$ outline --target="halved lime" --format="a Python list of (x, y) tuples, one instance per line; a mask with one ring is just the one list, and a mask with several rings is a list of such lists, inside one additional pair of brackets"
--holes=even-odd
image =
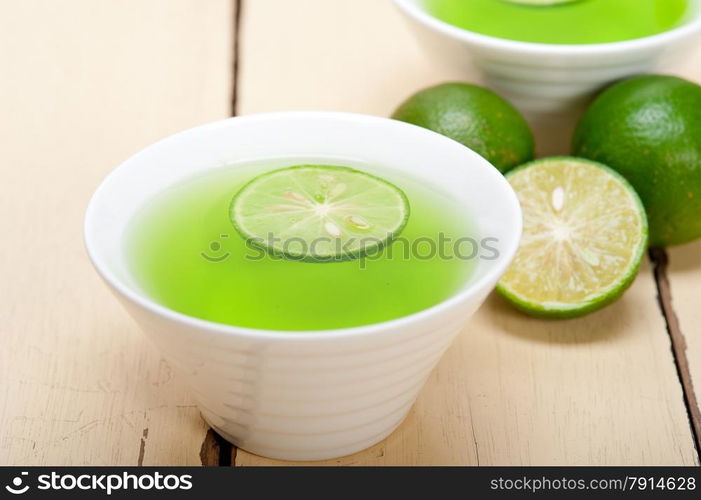
[(349, 167), (318, 165), (300, 165), (277, 170), (260, 175), (243, 187), (232, 200), (230, 216), (235, 227), (242, 236), (254, 245), (279, 255), (294, 259), (318, 261), (341, 260), (357, 258), (380, 249), (398, 235), (406, 225), (410, 210), (408, 201), (401, 189), (383, 179)]
[(497, 288), (504, 297), (520, 309), (532, 315), (550, 317), (576, 317), (601, 308), (618, 299), (634, 280), (646, 249), (648, 230), (643, 205), (633, 189), (623, 177), (602, 164), (571, 157), (557, 157), (533, 161), (508, 173), (507, 178), (518, 195), (524, 215), (524, 227), (522, 241), (514, 261), (499, 283)]

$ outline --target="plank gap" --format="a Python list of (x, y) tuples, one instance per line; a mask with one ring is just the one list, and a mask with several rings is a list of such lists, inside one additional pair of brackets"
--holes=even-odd
[(238, 110), (239, 84), (238, 86), (239, 76), (240, 40), (240, 30), (243, 6), (243, 0), (233, 0), (233, 60), (232, 73), (231, 106), (231, 116), (237, 116)]
[[(233, 24), (232, 28), (233, 32), (233, 48), (232, 83), (230, 108), (231, 116), (238, 116), (239, 80), (240, 39), (243, 5), (243, 0), (233, 0)], [(218, 466), (236, 466), (237, 447), (227, 441), (225, 446), (220, 446)], [(214, 431), (211, 430), (207, 433)]]
[(693, 384), (688, 359), (686, 354), (687, 346), (685, 338), (680, 326), (678, 317), (673, 307), (671, 289), (667, 273), (669, 258), (665, 248), (652, 248), (648, 253), (653, 264), (658, 303), (665, 321), (672, 348), (672, 352), (678, 377), (682, 387), (684, 402), (694, 438), (695, 450), (701, 462), (701, 413)]
[[(210, 428), (204, 438), (200, 451), (200, 458), (203, 466), (220, 466), (224, 467), (235, 466), (235, 461), (237, 453), (237, 448)], [(231, 116), (237, 116), (238, 98), (238, 90), (240, 43), (239, 35), (240, 30), (242, 6), (243, 0), (232, 0), (233, 15), (231, 28), (232, 30), (232, 65), (231, 69), (232, 73), (231, 95), (230, 102), (230, 112)]]
[(214, 433), (219, 440), (219, 449), (218, 466), (229, 467), (233, 465), (232, 458), (234, 456), (234, 445), (229, 442), (216, 433)]
[(202, 444), (200, 451), (201, 464), (204, 466), (232, 466), (232, 457), (235, 457), (234, 446), (210, 428), (207, 432)]
[[(200, 455), (201, 462), (203, 466), (234, 466), (237, 450), (235, 446), (227, 441), (212, 429), (210, 427), (201, 446)], [(233, 5), (232, 32), (232, 42), (233, 46), (232, 53), (232, 83), (230, 103), (230, 112), (231, 116), (237, 116), (238, 100), (238, 87), (240, 43), (239, 38), (242, 6), (243, 0), (232, 0)]]

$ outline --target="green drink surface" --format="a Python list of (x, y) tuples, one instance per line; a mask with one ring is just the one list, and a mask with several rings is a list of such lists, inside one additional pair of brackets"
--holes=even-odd
[(478, 33), (500, 38), (527, 42), (557, 44), (590, 44), (623, 41), (654, 35), (678, 27), (688, 20), (690, 11), (690, 0), (579, 0), (546, 6), (519, 4), (504, 0), (424, 0), (427, 11), (435, 17), (455, 26)]
[[(411, 205), (411, 215), (402, 233), (380, 253), (363, 258), (338, 262), (303, 262), (270, 255), (246, 242), (232, 226), (229, 214), (231, 200), (241, 187), (261, 173), (285, 166), (308, 162), (274, 161), (233, 165), (213, 169), (175, 184), (148, 201), (129, 222), (124, 239), (127, 261), (133, 278), (146, 294), (162, 305), (190, 316), (215, 322), (250, 328), (282, 330), (320, 330), (360, 326), (399, 318), (433, 306), (454, 294), (470, 279), (476, 260), (464, 257), (471, 254), (470, 245), (462, 246), (459, 258), (452, 254), (452, 245), (445, 242), (443, 256), (437, 251), (441, 239), (476, 238), (473, 226), (461, 205), (444, 192), (415, 179), (362, 165), (344, 164), (385, 178), (404, 191)], [(433, 254), (428, 238), (434, 242)]]

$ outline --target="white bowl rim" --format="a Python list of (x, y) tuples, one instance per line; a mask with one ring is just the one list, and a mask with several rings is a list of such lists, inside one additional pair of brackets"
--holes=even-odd
[[(134, 290), (110, 270), (95, 248), (90, 229), (94, 225), (95, 211), (101, 194), (117, 171), (137, 158), (152, 147), (177, 140), (180, 136), (196, 131), (225, 127), (233, 121), (240, 123), (285, 119), (319, 119), (382, 122), (386, 125), (416, 129), (441, 141), (457, 143), (451, 139), (424, 128), (387, 118), (348, 112), (309, 111), (259, 113), (233, 117), (197, 126), (171, 135), (151, 144), (123, 162), (108, 174), (93, 193), (86, 209), (83, 232), (84, 242), (87, 253), (97, 271), (112, 288), (142, 308), (172, 321), (216, 334), (234, 335), (241, 337), (274, 340), (313, 340), (354, 337), (377, 334), (398, 329), (419, 321), (430, 320), (459, 303), (474, 298), (485, 291), (486, 287), (504, 273), (518, 250), (522, 229), (522, 212), (517, 196), (504, 176), (495, 168), (491, 168), (490, 173), (494, 180), (494, 184), (503, 196), (503, 202), (508, 203), (515, 230), (512, 240), (507, 242), (501, 254), (502, 258), (487, 269), (483, 276), (460, 291), (432, 307), (393, 320), (347, 328), (316, 330), (273, 330), (242, 327), (200, 319), (171, 309), (158, 303), (149, 297)], [(476, 155), (471, 149), (461, 145), (465, 150)]]
[(695, 11), (691, 20), (675, 28), (653, 35), (623, 41), (587, 44), (554, 44), (518, 41), (506, 39), (478, 33), (452, 25), (433, 16), (417, 5), (417, 0), (393, 0), (396, 5), (406, 14), (419, 23), (453, 38), (486, 48), (520, 52), (536, 55), (580, 55), (595, 56), (605, 54), (614, 54), (636, 50), (642, 50), (666, 44), (701, 31), (701, 0), (692, 0)]

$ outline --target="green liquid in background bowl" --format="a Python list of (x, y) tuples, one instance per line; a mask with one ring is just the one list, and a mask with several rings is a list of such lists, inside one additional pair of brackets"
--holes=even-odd
[[(259, 162), (216, 168), (185, 180), (165, 190), (145, 204), (128, 225), (124, 241), (128, 264), (133, 278), (146, 294), (162, 305), (187, 315), (215, 322), (251, 328), (285, 330), (316, 330), (360, 326), (398, 318), (432, 307), (454, 294), (469, 280), (477, 261), (455, 258), (402, 258), (405, 243), (396, 240), (384, 250), (392, 249), (392, 257), (320, 263), (273, 259), (269, 256), (254, 261), (245, 257), (263, 255), (264, 251), (250, 248), (229, 221), (229, 205), (234, 194), (246, 183), (267, 170), (298, 164), (328, 164), (328, 159), (320, 162), (288, 161), (282, 164)], [(411, 215), (400, 237), (411, 242), (425, 236), (437, 242), (440, 231), (454, 240), (463, 237), (477, 238), (473, 226), (461, 206), (446, 194), (421, 181), (391, 172), (343, 162), (347, 166), (367, 171), (391, 181), (405, 192), (411, 206)], [(466, 242), (461, 248), (463, 255), (471, 254), (472, 245)], [(422, 256), (429, 252), (426, 243), (417, 245)], [(492, 250), (482, 250), (482, 256), (493, 256)], [(452, 253), (452, 245), (446, 245), (447, 251)]]
[(690, 0), (582, 0), (548, 6), (527, 5), (512, 3), (506, 0), (424, 0), (425, 7), (431, 15), (452, 25), (477, 33), (505, 39), (529, 42), (555, 44), (589, 44), (615, 42), (645, 37), (664, 32), (684, 24), (690, 17)]

